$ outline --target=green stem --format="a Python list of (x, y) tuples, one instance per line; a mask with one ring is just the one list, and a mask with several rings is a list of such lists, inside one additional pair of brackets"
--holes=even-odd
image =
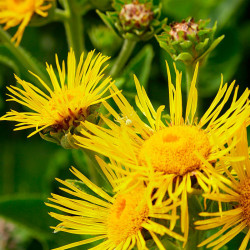
[(54, 14), (53, 22), (54, 21), (59, 21), (63, 22), (67, 19), (67, 15), (65, 11), (61, 9), (55, 9)]
[(29, 70), (37, 75), (46, 82), (50, 82), (50, 81), (46, 74), (41, 70), (37, 64), (37, 62), (33, 60), (33, 59), (24, 49), (19, 46), (18, 47), (14, 45), (11, 41), (11, 38), (9, 34), (0, 27), (0, 38), (4, 43), (6, 46), (10, 51), (13, 54), (23, 67)]
[(98, 162), (97, 161), (95, 156), (98, 154), (90, 150), (81, 148), (85, 154), (88, 159), (87, 161), (90, 172), (90, 174), (96, 184), (102, 184), (97, 181), (99, 180), (98, 176), (101, 176), (103, 181), (103, 183), (102, 181), (103, 186), (104, 186), (110, 189), (111, 187), (110, 183), (108, 182), (107, 178), (100, 167)]
[(189, 65), (188, 67), (186, 64), (186, 88), (187, 100), (188, 98), (191, 85), (191, 82), (193, 77), (194, 69), (193, 65)]
[(82, 15), (81, 11), (78, 7), (76, 1), (72, 0), (63, 0), (65, 11), (67, 18), (61, 19), (63, 21), (65, 28), (69, 47), (73, 49), (77, 59), (78, 60), (80, 59), (80, 55), (84, 52), (84, 39), (83, 28)]
[[(187, 100), (188, 100), (190, 88), (191, 87), (191, 83), (192, 81), (195, 68), (195, 66), (196, 65), (192, 64), (188, 66), (186, 64), (186, 88)], [(199, 95), (198, 96), (197, 106), (196, 113), (196, 117), (198, 117), (200, 112), (199, 113), (199, 108), (201, 104), (200, 102)], [(198, 88), (198, 80), (196, 84), (197, 90)]]
[(136, 44), (136, 42), (131, 40), (125, 39), (121, 50), (119, 55), (110, 72), (110, 75), (115, 78), (117, 75), (121, 70), (124, 66), (129, 58)]

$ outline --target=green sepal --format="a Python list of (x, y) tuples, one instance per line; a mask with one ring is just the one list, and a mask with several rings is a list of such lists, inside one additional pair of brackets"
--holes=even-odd
[(110, 17), (111, 13), (109, 12), (108, 11), (106, 15), (98, 10), (96, 10), (96, 12), (100, 17), (105, 24), (118, 35), (120, 35), (119, 32), (118, 33), (114, 23), (112, 22), (112, 18)]
[(44, 134), (40, 132), (39, 133), (40, 137), (45, 140), (49, 142), (56, 143), (58, 145), (60, 145), (60, 137), (64, 134), (59, 135), (58, 133), (54, 133), (52, 132)]
[(210, 38), (207, 38), (203, 41), (205, 42), (201, 42), (195, 46), (195, 50), (199, 52), (200, 51), (204, 50), (207, 45), (208, 47), (209, 39)]
[(72, 135), (70, 131), (67, 131), (61, 138), (60, 143), (63, 148), (68, 149), (74, 149), (79, 147), (74, 143), (75, 141), (73, 137), (73, 133)]
[(225, 36), (223, 35), (221, 36), (215, 40), (213, 42), (210, 46), (206, 51), (204, 54), (203, 54), (198, 58), (197, 58), (195, 62), (197, 62), (203, 60), (205, 56), (206, 56), (213, 50), (214, 50), (215, 47), (223, 40)]
[(190, 41), (182, 41), (184, 42), (180, 43), (181, 48), (187, 50), (185, 49), (189, 49), (192, 45), (192, 42)]
[(184, 52), (180, 54), (176, 57), (175, 58), (176, 62), (178, 60), (182, 61), (187, 64), (190, 64), (193, 60), (193, 58), (191, 54), (186, 52)]

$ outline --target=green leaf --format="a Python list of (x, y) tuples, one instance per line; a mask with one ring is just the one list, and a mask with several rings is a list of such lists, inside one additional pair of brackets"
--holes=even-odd
[(0, 45), (0, 62), (12, 69), (18, 76), (20, 74), (20, 70), (17, 63), (15, 59), (6, 47), (2, 45)]
[[(1, 197), (0, 202), (0, 217), (4, 218), (8, 221), (12, 222), (20, 228), (24, 229), (33, 237), (37, 239), (42, 242), (48, 242), (50, 249), (61, 246), (84, 239), (88, 238), (88, 236), (75, 235), (63, 232), (53, 233), (53, 229), (49, 228), (56, 225), (57, 221), (49, 216), (48, 212), (53, 211), (54, 209), (47, 207), (44, 203), (45, 200), (37, 196), (20, 196), (12, 195), (14, 196)], [(79, 250), (84, 249), (88, 249), (81, 247), (75, 249)], [(90, 244), (93, 246), (95, 244)]]
[(4, 218), (24, 227), (30, 232), (30, 234), (39, 239), (42, 239), (50, 236), (50, 231), (49, 226), (52, 226), (53, 221), (48, 215), (48, 210), (44, 203), (44, 200), (39, 197), (33, 196), (30, 197), (26, 196), (16, 196), (12, 195), (14, 196), (1, 197), (0, 202), (0, 216), (4, 217)]

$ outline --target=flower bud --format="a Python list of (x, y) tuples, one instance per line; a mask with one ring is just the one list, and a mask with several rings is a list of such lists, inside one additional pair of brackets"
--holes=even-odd
[(137, 41), (142, 40), (146, 40), (150, 39), (153, 35), (157, 34), (165, 25), (167, 20), (165, 19), (161, 21), (158, 20), (160, 13), (160, 6), (154, 6), (152, 1), (148, 0), (148, 1), (137, 0), (129, 1), (119, 1), (115, 0), (113, 5), (115, 10), (114, 12), (106, 12), (106, 16), (98, 11), (97, 12), (105, 23), (115, 31), (119, 35), (126, 39)]
[(138, 30), (142, 30), (147, 29), (150, 23), (153, 19), (154, 15), (151, 9), (151, 6), (146, 4), (141, 4), (136, 0), (131, 3), (127, 4), (124, 5), (121, 10), (119, 14), (119, 16), (123, 29), (128, 31), (134, 29)]
[(216, 22), (212, 28), (207, 28), (206, 26), (211, 20), (201, 20), (195, 23), (193, 18), (189, 18), (179, 23), (175, 22), (166, 27), (164, 32), (160, 35), (156, 37), (161, 47), (167, 51), (175, 61), (179, 60), (183, 62), (187, 65), (196, 64), (199, 60), (201, 65), (204, 62), (208, 55), (220, 42), (224, 37), (224, 35), (214, 40), (214, 34), (216, 30)]
[(88, 34), (91, 41), (94, 47), (96, 48), (104, 54), (112, 56), (113, 55), (114, 55), (121, 46), (122, 42), (122, 40), (119, 36), (106, 26), (104, 25), (97, 25), (92, 27), (88, 30)]

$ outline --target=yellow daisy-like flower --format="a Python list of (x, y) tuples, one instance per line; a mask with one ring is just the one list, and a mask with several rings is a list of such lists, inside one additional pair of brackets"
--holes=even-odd
[(34, 14), (41, 15), (39, 16), (45, 17), (49, 14), (46, 12), (52, 5), (47, 3), (52, 1), (50, 0), (0, 0), (0, 23), (5, 25), (4, 29), (6, 30), (12, 27), (19, 25), (19, 27), (15, 35), (13, 36), (12, 41), (16, 41), (16, 46), (18, 46), (19, 45), (23, 35), (25, 29)]
[(181, 199), (181, 229), (187, 241), (189, 225), (187, 193), (192, 191), (192, 183), (196, 182), (206, 192), (217, 189), (217, 182), (216, 177), (221, 178), (212, 166), (203, 165), (201, 158), (205, 158), (208, 162), (213, 162), (225, 155), (231, 147), (223, 148), (223, 147), (249, 116), (249, 92), (248, 88), (237, 100), (238, 86), (234, 92), (231, 105), (225, 113), (219, 116), (234, 88), (234, 82), (228, 86), (222, 81), (217, 95), (208, 109), (198, 122), (195, 116), (197, 105), (197, 95), (196, 82), (198, 70), (198, 64), (195, 70), (191, 85), (186, 107), (185, 117), (183, 117), (181, 83), (182, 74), (176, 68), (176, 88), (172, 83), (169, 68), (167, 64), (169, 86), (170, 123), (163, 123), (162, 112), (165, 106), (160, 106), (156, 112), (143, 87), (140, 86), (138, 79), (134, 77), (138, 95), (136, 99), (137, 105), (147, 119), (146, 123), (139, 117), (132, 107), (121, 93), (113, 97), (122, 114), (118, 114), (109, 104), (103, 104), (114, 117), (116, 122), (103, 118), (109, 128), (104, 128), (97, 126), (92, 126), (87, 122), (82, 123), (87, 129), (81, 132), (83, 136), (74, 136), (80, 146), (92, 150), (109, 157), (130, 168), (132, 172), (139, 173), (149, 180), (155, 199), (164, 199), (166, 192), (173, 201)]
[[(227, 160), (221, 159), (221, 165), (227, 165), (227, 161), (236, 157), (245, 157), (240, 161), (231, 161), (231, 166), (236, 173), (235, 177), (233, 176), (227, 171), (229, 179), (224, 178), (223, 183), (220, 184), (221, 194), (205, 194), (204, 197), (219, 202), (220, 211), (211, 213), (205, 212), (200, 213), (201, 216), (212, 217), (214, 218), (197, 221), (194, 223), (197, 225), (196, 229), (203, 230), (208, 230), (219, 227), (223, 227), (219, 231), (211, 236), (200, 244), (199, 247), (208, 244), (207, 247), (215, 247), (212, 249), (219, 249), (238, 234), (244, 230), (246, 235), (239, 248), (239, 250), (245, 250), (250, 238), (250, 163), (247, 138), (246, 127), (238, 131), (237, 135), (237, 140), (240, 139), (239, 143), (232, 150), (226, 159)], [(228, 210), (222, 211), (221, 204), (222, 202), (228, 204)], [(209, 162), (205, 162), (208, 166)]]
[(13, 86), (7, 87), (10, 93), (8, 101), (14, 101), (23, 105), (32, 110), (27, 112), (19, 112), (12, 110), (0, 118), (2, 120), (15, 121), (20, 122), (15, 126), (19, 126), (14, 130), (20, 130), (30, 128), (35, 128), (35, 131), (30, 134), (29, 137), (46, 128), (55, 133), (59, 132), (66, 131), (71, 127), (76, 127), (91, 114), (93, 105), (98, 104), (110, 96), (102, 97), (112, 84), (110, 76), (103, 80), (103, 72), (107, 66), (100, 68), (109, 58), (100, 54), (94, 56), (94, 51), (88, 53), (87, 57), (84, 62), (84, 57), (83, 53), (77, 66), (74, 52), (71, 50), (68, 55), (67, 64), (67, 69), (66, 71), (64, 60), (61, 68), (56, 54), (56, 63), (59, 77), (57, 77), (52, 66), (47, 64), (47, 70), (51, 80), (51, 83), (46, 83), (38, 76), (32, 73), (40, 82), (45, 89), (46, 93), (34, 85), (21, 79), (15, 75), (17, 81), (23, 88)]
[[(101, 240), (104, 240), (96, 246), (88, 249), (97, 249), (101, 250), (116, 249), (131, 249), (136, 245), (139, 250), (147, 249), (145, 240), (142, 234), (149, 233), (156, 244), (161, 250), (165, 249), (156, 234), (162, 235), (167, 234), (179, 240), (184, 240), (183, 237), (170, 230), (156, 221), (158, 219), (165, 221), (172, 220), (176, 220), (178, 216), (169, 214), (172, 207), (170, 206), (161, 207), (156, 205), (150, 206), (147, 203), (146, 194), (147, 190), (142, 182), (135, 182), (132, 180), (125, 190), (120, 190), (118, 186), (119, 178), (123, 178), (122, 174), (113, 171), (106, 163), (99, 159), (97, 159), (104, 172), (113, 188), (117, 190), (116, 194), (112, 197), (100, 188), (87, 179), (87, 178), (74, 168), (70, 171), (81, 180), (95, 195), (91, 195), (81, 190), (75, 185), (67, 181), (57, 180), (67, 188), (60, 189), (76, 198), (67, 198), (59, 195), (53, 194), (49, 200), (57, 204), (45, 203), (49, 206), (58, 209), (66, 214), (49, 213), (50, 215), (61, 222), (57, 226), (52, 228), (58, 231), (62, 231), (75, 234), (86, 235), (93, 236), (87, 239), (57, 248), (55, 250), (63, 250)], [(122, 168), (118, 164), (116, 168)]]

